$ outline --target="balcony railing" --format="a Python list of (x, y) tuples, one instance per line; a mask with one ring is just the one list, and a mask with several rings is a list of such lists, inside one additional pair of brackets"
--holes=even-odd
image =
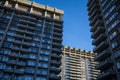
[(62, 55), (59, 55), (55, 53), (52, 53), (51, 56), (59, 59), (62, 58)]
[(109, 49), (107, 49), (105, 50), (100, 53), (96, 55), (95, 60), (97, 61), (101, 61), (101, 60), (106, 58), (107, 56), (111, 55), (111, 53)]
[(51, 60), (51, 64), (53, 64), (60, 65), (62, 63), (59, 61), (55, 60)]
[(109, 58), (104, 61), (101, 61), (97, 66), (96, 68), (99, 69), (105, 69), (109, 67), (113, 64), (113, 61)]
[(94, 45), (98, 45), (102, 40), (106, 39), (107, 35), (106, 37), (106, 34), (102, 34), (100, 35), (95, 39), (92, 41), (93, 46)]
[(99, 75), (98, 76), (98, 80), (106, 80), (111, 78), (115, 76), (115, 72), (113, 71), (108, 71), (104, 72)]
[(107, 40), (106, 40), (102, 42), (92, 50), (95, 52), (99, 52), (98, 51), (105, 48), (109, 45)]

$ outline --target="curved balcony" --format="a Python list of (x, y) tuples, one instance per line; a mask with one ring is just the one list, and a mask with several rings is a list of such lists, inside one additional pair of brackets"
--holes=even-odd
[(103, 34), (99, 35), (96, 39), (95, 38), (92, 42), (93, 45), (97, 45), (103, 40), (107, 38), (107, 35), (106, 34)]
[(93, 26), (90, 31), (94, 32), (97, 28), (99, 26), (103, 26), (103, 21), (101, 20), (97, 20)]
[(105, 60), (100, 62), (97, 66), (96, 68), (98, 69), (102, 69), (102, 70), (107, 68), (111, 66), (113, 63), (113, 61), (109, 58)]
[(105, 48), (109, 45), (107, 40), (102, 42), (92, 50), (95, 52), (98, 53), (100, 50)]
[(96, 8), (93, 13), (89, 16), (89, 21), (90, 19), (91, 21), (92, 17), (93, 19), (96, 14), (100, 14), (101, 10)]
[(101, 15), (99, 14), (97, 14), (91, 19), (90, 26), (93, 26), (98, 19), (102, 19)]
[(62, 57), (63, 56), (55, 53), (52, 53), (51, 56), (53, 58), (57, 58), (55, 59), (60, 60)]
[(103, 73), (102, 73), (98, 76), (98, 80), (109, 80), (111, 78), (115, 76), (115, 72), (113, 71), (107, 71)]
[(100, 53), (96, 55), (95, 60), (96, 61), (100, 61), (104, 59), (108, 56), (112, 54), (111, 53), (109, 49), (107, 49), (105, 50)]
[(106, 30), (105, 29), (104, 27), (98, 27), (94, 33), (92, 35), (93, 38), (95, 38)]

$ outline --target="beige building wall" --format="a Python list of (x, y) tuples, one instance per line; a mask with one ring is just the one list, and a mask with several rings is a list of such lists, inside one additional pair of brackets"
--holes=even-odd
[(83, 50), (70, 47), (66, 46), (63, 46), (62, 50), (63, 54), (62, 59), (62, 67), (61, 65), (62, 70), (61, 74), (62, 78), (62, 80), (96, 80), (97, 74), (98, 76), (99, 71), (95, 69), (95, 68), (97, 64), (98, 63), (94, 61), (94, 59), (95, 55), (97, 54), (90, 51)]

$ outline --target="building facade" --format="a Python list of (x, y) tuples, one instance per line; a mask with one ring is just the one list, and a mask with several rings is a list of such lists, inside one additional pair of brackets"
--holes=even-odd
[(60, 67), (61, 63), (61, 51), (62, 43), (61, 45), (62, 39), (62, 34), (63, 24), (62, 17), (64, 13), (63, 11), (56, 8), (54, 8), (35, 3), (36, 2), (31, 2), (27, 0), (0, 0), (0, 80), (61, 80), (59, 74), (61, 71)]
[(63, 46), (62, 51), (63, 55), (62, 56), (62, 64), (61, 69), (62, 69), (61, 73), (61, 77), (62, 79), (60, 80), (96, 80), (97, 75), (99, 74), (99, 70), (97, 70), (95, 69), (97, 62), (94, 61), (94, 59), (95, 53), (88, 51), (79, 49), (66, 46)]
[(95, 46), (93, 50), (93, 52), (98, 53), (95, 58), (96, 61), (99, 61), (99, 63), (97, 67), (96, 68), (100, 70), (101, 70), (101, 74), (98, 76), (98, 80), (120, 80), (120, 0), (88, 0), (88, 5), (87, 3), (88, 8), (88, 12), (90, 23), (91, 28), (90, 30), (92, 33), (91, 37), (93, 38), (92, 44)]

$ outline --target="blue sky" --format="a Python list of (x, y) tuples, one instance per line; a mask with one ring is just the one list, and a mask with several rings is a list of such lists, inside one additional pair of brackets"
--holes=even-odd
[(32, 0), (30, 1), (34, 1), (41, 4), (47, 5), (51, 7), (56, 7), (56, 8), (64, 10), (64, 15), (63, 19), (64, 23), (63, 36), (63, 45), (65, 45), (77, 48), (88, 50), (92, 50), (93, 47), (91, 43), (92, 41), (91, 37), (90, 39), (91, 32), (90, 34), (90, 29), (89, 24), (87, 12), (87, 0)]

